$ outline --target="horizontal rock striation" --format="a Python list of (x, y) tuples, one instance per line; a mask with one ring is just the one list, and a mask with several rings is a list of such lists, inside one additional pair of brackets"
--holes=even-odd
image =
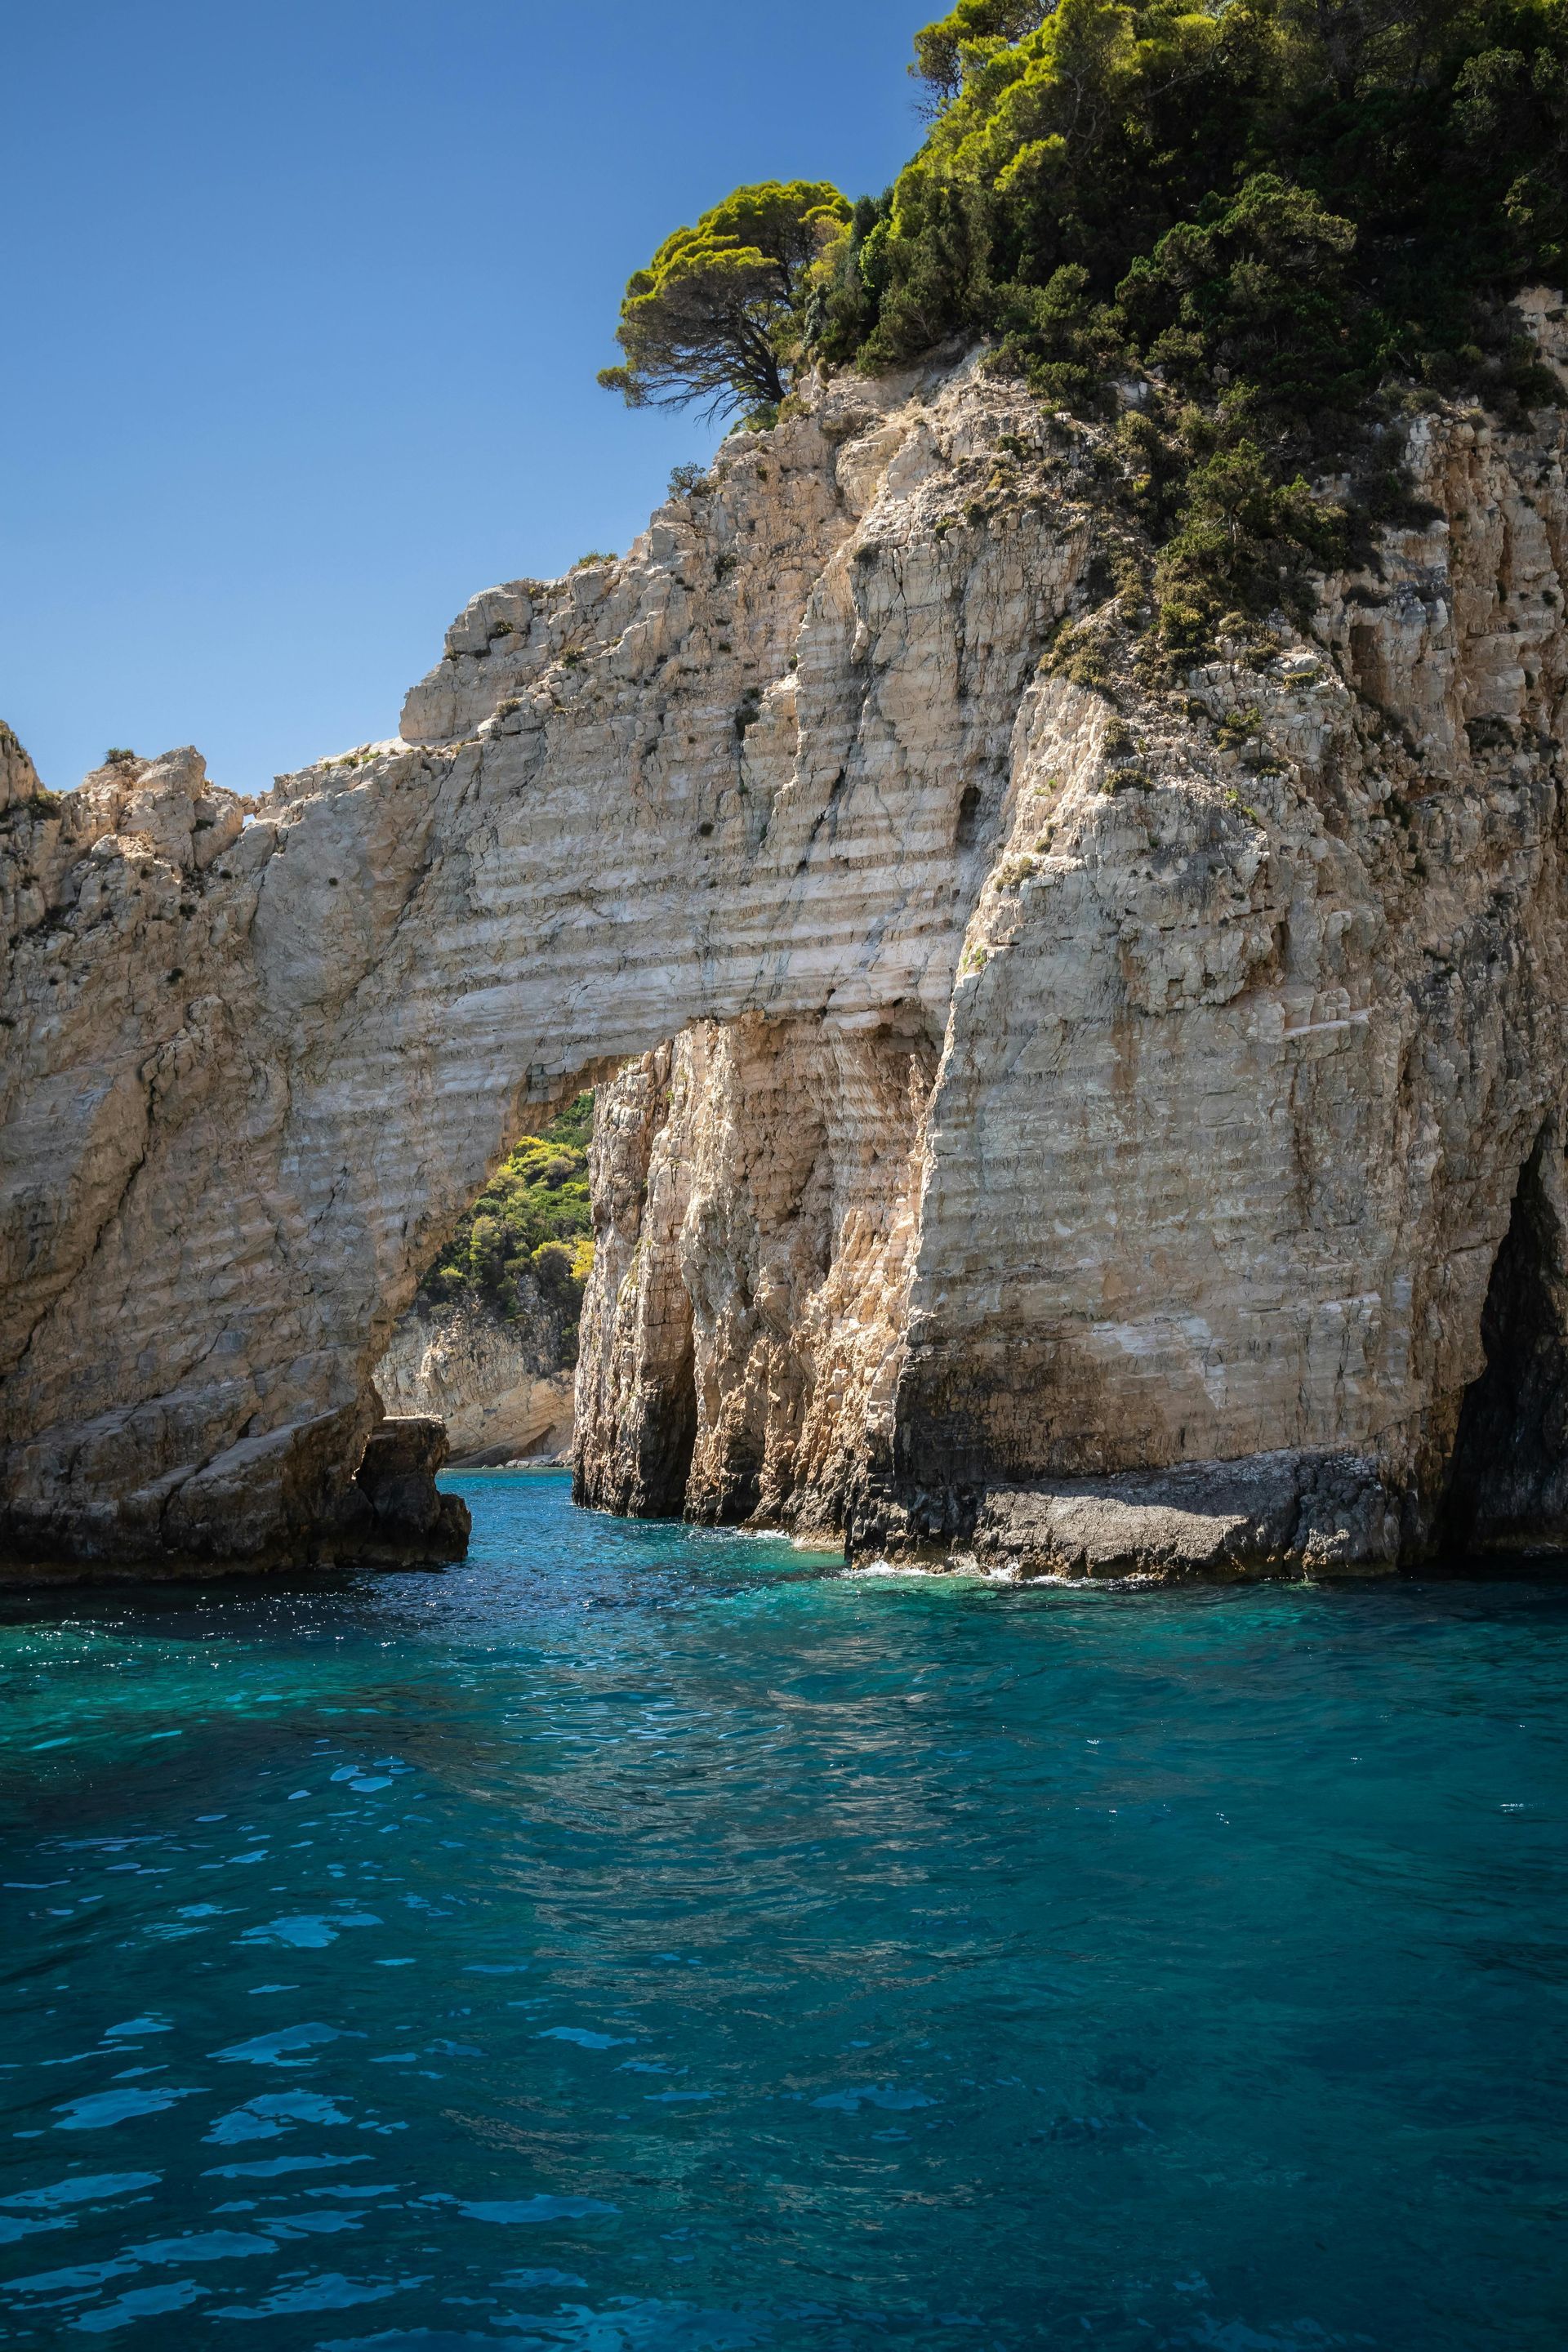
[(391, 1413), (431, 1415), (445, 1423), (453, 1467), (493, 1466), (526, 1458), (554, 1458), (571, 1447), (574, 1425), (574, 1348), (565, 1342), (560, 1313), (548, 1306), (530, 1276), (517, 1276), (518, 1313), (505, 1318), (481, 1305), (431, 1306), (421, 1297), (401, 1318), (373, 1375), (376, 1391)]
[[(423, 1270), (503, 1151), (585, 1077), (608, 1080), (595, 1147), (598, 1258), (583, 1320), (578, 1488), (611, 1507), (844, 1530), (858, 1550), (989, 1541), (1026, 1567), (1134, 1557), (1121, 1536), (1071, 1533), (1081, 1481), (1125, 1513), (1129, 1475), (1289, 1456), (1279, 1499), (1186, 1511), (1262, 1532), (1214, 1539), (1243, 1563), (1378, 1564), (1469, 1535), (1498, 1543), (1559, 1538), (1566, 925), (1563, 800), (1568, 536), (1562, 411), (1514, 429), (1439, 410), (1411, 427), (1408, 461), (1431, 520), (1384, 532), (1373, 568), (1324, 582), (1316, 622), (1267, 658), (1233, 646), (1168, 697), (1137, 689), (1126, 666), (1086, 685), (1049, 655), (1062, 621), (1113, 623), (1094, 429), (1058, 425), (973, 362), (831, 385), (775, 432), (726, 444), (707, 488), (662, 509), (627, 558), (477, 598), (405, 710), (403, 735), (285, 779), (254, 809), (211, 787), (194, 752), (106, 772), (55, 802), (6, 750), (0, 881), (8, 940), (0, 1184), (3, 1539), (14, 1557), (247, 1559), (338, 1557), (378, 1405), (371, 1374)], [(1506, 1402), (1503, 1360), (1528, 1367), (1526, 1427)], [(1562, 310), (1542, 300), (1535, 329), (1561, 358)], [(1192, 1532), (1168, 1538), (1169, 1567), (1208, 1555)]]
[[(780, 1254), (773, 1208), (721, 1167), (732, 1134), (758, 1159), (806, 1148), (814, 1075), (778, 1087), (754, 1055), (713, 1055), (682, 1037), (661, 1150), (677, 1181), (651, 1181), (634, 1218), (618, 1217), (619, 1262), (662, 1268), (658, 1328), (680, 1331), (689, 1358), (688, 1512), (845, 1528), (858, 1549), (941, 1553), (956, 1540), (1026, 1573), (1191, 1572), (1384, 1565), (1451, 1548), (1541, 1549), (1568, 1533), (1568, 1298), (1563, 1176), (1564, 537), (1562, 422), (1510, 437), (1473, 418), (1417, 425), (1409, 454), (1430, 520), (1386, 537), (1376, 570), (1325, 583), (1319, 627), (1266, 663), (1216, 661), (1164, 700), (1040, 679), (1022, 696), (994, 861), (966, 929), (935, 1083), (908, 1138), (917, 1173), (883, 1179), (883, 1219), (908, 1213), (912, 1240), (869, 1315), (843, 1300), (831, 1330), (853, 1335), (867, 1379), (842, 1413), (833, 1476), (796, 1470), (796, 1429), (845, 1386), (794, 1280), (784, 1356), (752, 1308), (752, 1266)], [(618, 1396), (639, 1393), (638, 1287), (614, 1294), (609, 1267), (587, 1333), (579, 1486), (585, 1497), (637, 1508), (616, 1457)], [(1118, 1474), (1184, 1466), (1162, 1503), (1142, 1485), (1134, 1511)], [(1231, 1507), (1237, 1468), (1263, 1458), (1268, 1503)], [(808, 1257), (826, 1297), (838, 1255), (818, 1223)], [(742, 1425), (746, 1477), (714, 1475)], [(818, 1145), (808, 1181), (831, 1187), (838, 1162)], [(780, 1064), (814, 1049), (794, 1031), (772, 1045)], [(1156, 1538), (1152, 1509), (1194, 1522)], [(732, 1228), (713, 1249), (715, 1189)], [(804, 1181), (789, 1248), (812, 1220)]]
[(749, 1015), (731, 1024), (705, 1024), (634, 1064), (599, 1094), (592, 1163), (596, 1251), (583, 1312), (576, 1483), (577, 1499), (637, 1516), (679, 1511), (710, 1524), (750, 1520), (820, 1537), (850, 1524), (872, 1453), (885, 1459), (891, 1443), (895, 1365), (908, 1296), (921, 1167), (916, 1147), (937, 1058), (916, 1013), (866, 1031)]

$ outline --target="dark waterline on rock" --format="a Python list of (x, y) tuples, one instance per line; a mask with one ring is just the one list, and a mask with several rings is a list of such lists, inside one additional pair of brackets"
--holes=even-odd
[(1109, 1593), (866, 1574), (764, 1539), (574, 1514), (560, 1475), (455, 1478), (476, 1518), (471, 1559), (446, 1574), (4, 1597), (1, 1745), (7, 2013), (0, 2175), (0, 2342), (398, 2347), (701, 2352), (708, 2347), (1169, 2346), (1244, 2352), (1562, 2346), (1567, 2284), (1568, 1590), (1543, 1582)]

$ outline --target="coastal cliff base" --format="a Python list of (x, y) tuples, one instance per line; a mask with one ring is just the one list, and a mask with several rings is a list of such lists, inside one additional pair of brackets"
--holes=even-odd
[(559, 1342), (559, 1318), (526, 1313), (507, 1318), (469, 1307), (428, 1307), (418, 1301), (400, 1322), (374, 1373), (375, 1387), (391, 1412), (433, 1415), (445, 1423), (452, 1468), (499, 1466), (523, 1460), (555, 1459), (569, 1452), (573, 1442), (574, 1374)]
[(438, 1417), (393, 1413), (374, 1424), (363, 1444), (355, 1472), (346, 1489), (305, 1489), (293, 1499), (294, 1518), (279, 1531), (276, 1514), (258, 1528), (237, 1507), (230, 1525), (231, 1543), (187, 1549), (150, 1537), (127, 1541), (119, 1528), (98, 1551), (82, 1543), (69, 1552), (9, 1547), (0, 1550), (0, 1585), (184, 1580), (369, 1569), (406, 1570), (440, 1567), (465, 1558), (472, 1519), (462, 1498), (442, 1492), (436, 1482), (449, 1454), (446, 1426)]
[(1386, 1572), (1398, 1563), (1401, 1513), (1372, 1463), (1361, 1457), (1283, 1452), (1237, 1462), (1183, 1465), (1167, 1471), (1099, 1480), (1065, 1480), (1052, 1486), (989, 1491), (980, 1505), (968, 1550), (980, 1565), (1026, 1579), (1221, 1580), (1259, 1575), (1313, 1576)]

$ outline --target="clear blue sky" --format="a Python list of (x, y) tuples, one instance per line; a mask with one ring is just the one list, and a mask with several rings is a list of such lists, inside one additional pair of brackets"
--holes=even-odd
[(632, 414), (599, 388), (624, 281), (663, 235), (745, 179), (829, 176), (853, 194), (884, 186), (921, 136), (906, 68), (913, 29), (940, 11), (935, 0), (661, 0), (661, 4), (428, 0), (72, 0), (71, 6), (12, 3), (0, 13), (5, 236), (0, 241), (0, 707), (55, 788), (72, 784), (113, 742), (147, 753), (195, 740), (218, 781), (249, 791), (305, 761), (394, 730), (403, 690), (437, 658), (444, 625), (475, 590), (508, 576), (556, 573), (587, 548), (625, 548), (679, 458), (706, 453), (716, 436), (687, 418)]

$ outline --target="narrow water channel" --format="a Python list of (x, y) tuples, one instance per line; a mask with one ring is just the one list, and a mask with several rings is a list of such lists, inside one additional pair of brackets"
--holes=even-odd
[(448, 1573), (12, 1597), (0, 1605), (5, 2123), (0, 2128), (0, 2341), (464, 2352), (707, 2352), (707, 2347), (1196, 2347), (1226, 2352), (1560, 2347), (1568, 2337), (1568, 1587), (1456, 1583), (1123, 1594), (864, 1574), (772, 1541), (574, 1513), (563, 1477), (496, 1474), (457, 1479), (476, 1517), (472, 1559)]

